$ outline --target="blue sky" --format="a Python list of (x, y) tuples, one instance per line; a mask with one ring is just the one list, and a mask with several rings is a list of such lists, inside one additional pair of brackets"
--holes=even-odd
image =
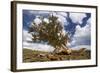
[[(31, 26), (32, 21), (35, 21), (37, 23), (41, 22), (38, 17), (41, 16), (43, 16), (44, 17), (46, 22), (48, 22), (48, 19), (47, 21), (48, 16), (52, 13), (53, 15), (58, 17), (58, 21), (60, 21), (64, 27), (65, 32), (67, 32), (70, 36), (71, 40), (72, 41), (68, 43), (69, 47), (74, 47), (80, 45), (86, 45), (90, 46), (91, 44), (91, 13), (84, 13), (76, 12), (78, 13), (74, 12), (67, 12), (59, 11), (61, 12), (57, 11), (41, 11), (27, 10), (23, 10), (23, 31), (28, 31), (30, 24)], [(26, 37), (25, 35), (24, 38)]]

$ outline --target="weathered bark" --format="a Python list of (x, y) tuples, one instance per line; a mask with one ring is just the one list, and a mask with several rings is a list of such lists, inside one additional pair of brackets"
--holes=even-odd
[(59, 47), (57, 46), (53, 52), (56, 54), (67, 54), (67, 55), (71, 54), (71, 49), (70, 49), (66, 46), (63, 45)]

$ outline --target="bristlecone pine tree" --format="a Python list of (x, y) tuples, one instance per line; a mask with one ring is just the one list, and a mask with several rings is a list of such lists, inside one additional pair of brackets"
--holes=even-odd
[(54, 53), (59, 53), (64, 52), (62, 53), (70, 54), (71, 52), (70, 48), (69, 50), (68, 47), (66, 45), (69, 39), (68, 35), (63, 33), (63, 27), (61, 22), (57, 21), (58, 19), (59, 18), (53, 15), (49, 15), (51, 16), (48, 16), (48, 20), (49, 22), (48, 23), (44, 21), (44, 17), (41, 16), (40, 19), (41, 19), (41, 23), (40, 23), (37, 25), (33, 20), (32, 25), (29, 29), (29, 33), (32, 32), (32, 40), (35, 42), (39, 41), (37, 42), (45, 41), (43, 42), (48, 42), (48, 44), (49, 44), (55, 48)]

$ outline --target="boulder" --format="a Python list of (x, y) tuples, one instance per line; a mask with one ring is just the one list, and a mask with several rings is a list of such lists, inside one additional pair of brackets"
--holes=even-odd
[(49, 54), (48, 53), (47, 58), (50, 59), (51, 61), (58, 60), (59, 60), (59, 58), (53, 55)]
[(37, 57), (41, 57), (39, 58), (44, 57), (47, 55), (41, 53), (37, 55)]
[(54, 53), (61, 55), (69, 55), (73, 52), (72, 51), (71, 49), (64, 49), (60, 50)]

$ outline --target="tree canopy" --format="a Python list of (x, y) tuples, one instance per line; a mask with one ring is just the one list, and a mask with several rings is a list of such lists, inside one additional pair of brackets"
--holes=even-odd
[(57, 49), (61, 50), (62, 49), (68, 49), (67, 44), (67, 43), (69, 39), (68, 34), (64, 32), (63, 24), (59, 21), (58, 22), (58, 17), (57, 17), (53, 15), (49, 15), (47, 19), (48, 21), (49, 22), (44, 21), (45, 18), (41, 16), (38, 18), (42, 21), (38, 24), (37, 25), (34, 21), (34, 19), (32, 23), (32, 24), (29, 29), (29, 33), (32, 33), (32, 40), (35, 42), (42, 42), (40, 41), (45, 42), (46, 42), (55, 48), (55, 51)]

